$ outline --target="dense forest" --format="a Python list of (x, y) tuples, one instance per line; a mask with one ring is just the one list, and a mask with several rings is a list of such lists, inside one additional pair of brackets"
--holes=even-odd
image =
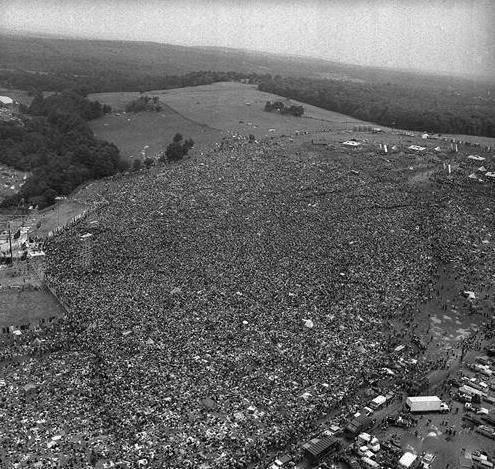
[(259, 85), (260, 90), (307, 103), (316, 106), (382, 125), (406, 129), (439, 133), (455, 133), (495, 137), (495, 96), (474, 96), (466, 92), (411, 87), (407, 85), (384, 83), (360, 83), (330, 80), (319, 80), (304, 78), (288, 78), (276, 77), (272, 79), (264, 79)]
[(99, 117), (110, 111), (109, 107), (89, 100), (76, 92), (64, 92), (44, 98), (38, 93), (21, 122), (13, 121), (5, 122), (0, 120), (0, 162), (23, 171), (29, 171), (31, 175), (17, 194), (3, 201), (2, 206), (18, 205), (22, 201), (33, 205), (37, 205), (41, 208), (52, 204), (56, 196), (69, 194), (79, 185), (88, 180), (108, 176), (126, 168), (126, 164), (120, 160), (119, 150), (115, 145), (96, 139), (86, 121)]
[(170, 89), (211, 84), (215, 82), (249, 80), (253, 82), (271, 78), (270, 75), (259, 75), (249, 73), (205, 71), (193, 72), (182, 75), (147, 75), (123, 74), (118, 71), (107, 71), (93, 72), (83, 76), (60, 72), (50, 73), (29, 72), (21, 70), (0, 70), (0, 84), (6, 88), (27, 90), (33, 93), (37, 90), (50, 91), (62, 91), (68, 89), (76, 89), (85, 94), (104, 92), (135, 91), (147, 91), (161, 89)]

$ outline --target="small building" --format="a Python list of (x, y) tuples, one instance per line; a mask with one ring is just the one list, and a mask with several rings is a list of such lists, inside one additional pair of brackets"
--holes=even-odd
[(401, 469), (411, 469), (417, 466), (417, 455), (414, 454), (410, 452), (407, 452), (403, 454), (398, 463), (398, 467)]

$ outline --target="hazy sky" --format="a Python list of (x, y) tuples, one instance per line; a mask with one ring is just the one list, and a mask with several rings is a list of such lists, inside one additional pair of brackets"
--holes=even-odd
[(223, 46), (311, 56), (352, 63), (436, 71), (459, 74), (495, 71), (495, 13), (495, 0), (253, 0), (2, 0), (0, 27), (11, 30), (53, 33), (83, 37), (134, 40), (147, 40), (177, 44)]

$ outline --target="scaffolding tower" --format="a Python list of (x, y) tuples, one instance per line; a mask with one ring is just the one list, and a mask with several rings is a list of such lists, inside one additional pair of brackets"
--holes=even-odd
[(88, 270), (91, 266), (92, 262), (92, 233), (86, 233), (80, 237), (81, 247), (80, 256), (80, 260), (81, 266), (84, 270)]

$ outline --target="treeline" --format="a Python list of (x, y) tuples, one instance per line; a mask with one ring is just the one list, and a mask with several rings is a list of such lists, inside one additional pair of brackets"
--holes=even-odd
[(0, 162), (31, 174), (17, 194), (3, 201), (2, 206), (18, 205), (23, 200), (26, 204), (37, 205), (41, 208), (53, 204), (57, 195), (68, 195), (79, 185), (90, 179), (96, 179), (114, 174), (118, 171), (127, 169), (128, 165), (120, 159), (119, 150), (115, 145), (95, 138), (87, 121), (101, 116), (111, 108), (104, 106), (97, 102), (91, 102), (83, 96), (75, 92), (65, 92), (44, 98), (38, 93), (27, 111), (29, 115), (24, 117), (22, 123), (12, 121), (0, 123)]
[(264, 110), (267, 112), (278, 112), (283, 115), (292, 115), (297, 117), (301, 117), (304, 113), (304, 107), (300, 105), (292, 105), (288, 106), (284, 103), (280, 101), (273, 102), (271, 101), (267, 101)]
[(205, 71), (193, 72), (182, 75), (160, 76), (162, 75), (123, 74), (116, 71), (102, 71), (83, 76), (69, 73), (28, 72), (21, 70), (0, 70), (0, 84), (6, 88), (32, 90), (54, 91), (58, 92), (68, 89), (78, 89), (84, 94), (104, 92), (135, 91), (148, 91), (156, 89), (170, 89), (210, 84), (223, 81), (235, 81), (246, 80), (257, 83), (263, 79), (270, 78), (270, 75), (259, 75), (252, 73)]
[(125, 111), (134, 113), (145, 112), (158, 112), (162, 110), (162, 106), (159, 100), (159, 97), (155, 96), (151, 97), (146, 95), (138, 98), (128, 103), (125, 107)]
[(495, 137), (495, 99), (488, 97), (474, 96), (468, 91), (415, 88), (404, 85), (385, 83), (358, 83), (345, 81), (292, 78), (284, 78), (278, 77), (261, 80), (259, 90), (272, 93), (361, 119), (382, 125), (419, 131), (426, 131), (438, 133), (455, 133)]
[(241, 81), (259, 85), (260, 90), (272, 93), (385, 126), (438, 133), (457, 133), (495, 137), (495, 88), (486, 85), (475, 88), (466, 84), (453, 87), (449, 85), (444, 88), (428, 86), (428, 81), (422, 87), (417, 79), (413, 84), (388, 83), (383, 81), (373, 82), (357, 82), (351, 81), (273, 76), (269, 74), (207, 71), (192, 72), (184, 75), (140, 75), (115, 71), (98, 71), (91, 75), (73, 75), (65, 73), (38, 73), (15, 70), (2, 70), (0, 74), (0, 84), (7, 87), (31, 90), (57, 91), (69, 88), (78, 90), (81, 95), (99, 92), (137, 91), (143, 92), (155, 89), (169, 89), (210, 84), (225, 81)]

